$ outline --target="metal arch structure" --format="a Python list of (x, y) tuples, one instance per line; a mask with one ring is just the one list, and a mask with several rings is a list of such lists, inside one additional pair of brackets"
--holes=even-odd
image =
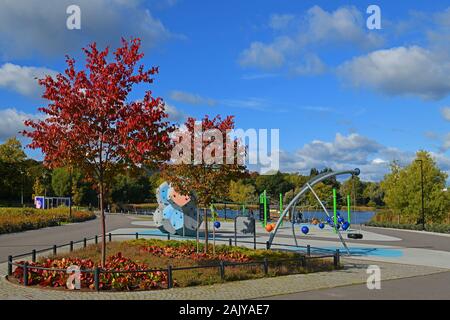
[[(323, 181), (335, 176), (344, 175), (349, 174), (353, 176), (358, 176), (360, 173), (360, 169), (356, 168), (352, 170), (347, 170), (332, 172), (326, 172), (322, 174), (316, 176), (311, 179), (303, 186), (299, 192), (290, 202), (286, 207), (280, 217), (273, 231), (270, 233), (268, 242), (267, 243), (267, 248), (271, 247), (273, 240), (282, 222), (283, 218), (287, 215), (289, 211), (295, 207), (299, 199), (309, 190), (312, 192), (324, 209), (325, 213), (329, 216), (328, 212), (312, 188), (315, 185)], [(338, 229), (338, 234), (340, 239), (344, 246), (348, 250), (348, 249)]]

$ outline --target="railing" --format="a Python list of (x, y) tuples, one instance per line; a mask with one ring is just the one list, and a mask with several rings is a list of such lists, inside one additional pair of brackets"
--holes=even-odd
[[(226, 267), (258, 265), (262, 267), (266, 277), (269, 272), (269, 263), (298, 262), (302, 267), (306, 267), (308, 260), (316, 259), (333, 258), (333, 266), (337, 268), (340, 264), (340, 249), (332, 250), (308, 246), (300, 246), (285, 244), (280, 244), (272, 243), (272, 246), (294, 247), (306, 249), (306, 255), (302, 255), (298, 258), (286, 259), (269, 260), (265, 258), (261, 261), (237, 262), (232, 262), (220, 261), (219, 263), (206, 265), (179, 267), (173, 267), (169, 264), (166, 268), (154, 269), (132, 270), (105, 270), (99, 267), (92, 269), (84, 269), (79, 271), (82, 273), (89, 273), (94, 275), (94, 287), (96, 291), (100, 291), (100, 274), (113, 273), (136, 273), (167, 272), (167, 289), (173, 288), (173, 271), (215, 268), (219, 269), (221, 280), (225, 280), (225, 275)], [(37, 254), (50, 251), (56, 256), (58, 248), (69, 247), (69, 251), (72, 252), (75, 244), (83, 243), (83, 247), (86, 248), (88, 241), (94, 240), (95, 245), (99, 243), (97, 234), (96, 236), (76, 241), (71, 241), (68, 243), (60, 245), (54, 245), (48, 248), (38, 250), (34, 249), (30, 252), (22, 254), (8, 256), (8, 268), (7, 273), (9, 278), (13, 273), (13, 266), (23, 268), (23, 285), (28, 287), (28, 273), (32, 270), (43, 270), (59, 272), (66, 272), (66, 269), (48, 268), (37, 266), (29, 266), (29, 261), (22, 264), (14, 262), (14, 259), (26, 257), (31, 255), (32, 262), (36, 263)], [(135, 236), (135, 239), (139, 239), (139, 236), (144, 236), (151, 237), (158, 236), (167, 237), (167, 240), (172, 239), (170, 234), (164, 235), (141, 234), (137, 233), (131, 234), (117, 234), (107, 233), (108, 241), (111, 242), (113, 236)], [(267, 249), (269, 246), (268, 242), (242, 241), (235, 241), (235, 246), (239, 243), (248, 243), (265, 245)], [(329, 252), (329, 254), (315, 255), (311, 255), (311, 249), (324, 252)], [(231, 238), (227, 239), (216, 238), (216, 241), (228, 241), (229, 246), (232, 246), (233, 242)], [(185, 237), (177, 236), (173, 236), (185, 239)]]

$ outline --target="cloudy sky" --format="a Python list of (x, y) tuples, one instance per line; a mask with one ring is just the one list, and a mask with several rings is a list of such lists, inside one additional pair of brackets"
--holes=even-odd
[[(235, 115), (238, 128), (280, 128), (281, 170), (307, 172), (312, 167), (338, 169), (360, 167), (364, 179), (379, 180), (387, 172), (389, 161), (397, 160), (405, 165), (419, 148), (430, 151), (442, 169), (450, 172), (450, 5), (449, 1), (376, 1), (381, 9), (381, 30), (369, 30), (366, 26), (368, 1), (311, 1), (261, 1), (155, 0), (49, 0), (31, 1), (1, 0), (0, 6), (0, 142), (23, 129), (23, 119), (41, 117), (36, 108), (45, 104), (35, 78), (48, 74), (54, 75), (64, 70), (64, 56), (68, 54), (76, 58), (82, 68), (81, 48), (94, 41), (103, 46), (116, 46), (121, 36), (136, 36), (143, 40), (146, 66), (160, 66), (160, 72), (151, 88), (155, 95), (163, 97), (173, 120), (182, 121), (188, 114), (197, 117), (207, 114)], [(66, 25), (66, 9), (71, 3), (81, 7), (81, 30), (67, 30)], [(142, 98), (144, 88), (139, 88), (130, 99)], [(30, 156), (40, 159), (39, 151), (26, 150)]]

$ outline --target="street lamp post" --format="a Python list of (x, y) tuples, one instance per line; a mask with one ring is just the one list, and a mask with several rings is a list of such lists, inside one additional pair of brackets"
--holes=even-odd
[(24, 205), (24, 171), (22, 170), (20, 171), (21, 175), (21, 204), (23, 208)]
[(423, 167), (423, 160), (421, 159), (415, 160), (419, 162), (420, 162), (421, 178), (421, 200), (422, 218), (422, 229), (425, 230), (425, 222), (424, 203), (424, 186)]

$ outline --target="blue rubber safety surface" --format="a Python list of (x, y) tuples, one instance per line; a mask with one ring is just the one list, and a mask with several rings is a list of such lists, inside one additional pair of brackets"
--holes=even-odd
[[(354, 248), (349, 247), (350, 255), (354, 256), (375, 257), (391, 257), (389, 258), (401, 257), (404, 255), (403, 250), (399, 249), (391, 248), (352, 247)], [(311, 253), (334, 253), (338, 248), (341, 254), (347, 255), (345, 248), (341, 246), (328, 246), (330, 247), (311, 248)], [(283, 247), (283, 249), (288, 250), (306, 252), (307, 248)]]
[[(379, 257), (401, 257), (404, 255), (403, 250), (394, 248), (387, 248), (365, 247), (349, 247), (350, 253), (352, 256)], [(334, 253), (338, 248), (342, 254), (346, 254), (345, 249), (341, 246), (328, 246), (326, 247), (316, 248), (312, 247), (311, 250), (312, 253)], [(151, 229), (153, 230), (142, 231), (138, 233), (145, 235), (162, 236), (166, 236), (168, 233), (164, 233), (157, 229)], [(298, 251), (302, 252), (306, 252), (307, 249), (303, 247), (299, 248), (292, 247), (288, 246), (276, 246), (277, 248), (281, 248), (285, 250)], [(186, 237), (171, 235), (171, 238), (178, 239), (195, 239), (195, 237)], [(203, 233), (201, 233), (199, 237), (203, 237)]]

